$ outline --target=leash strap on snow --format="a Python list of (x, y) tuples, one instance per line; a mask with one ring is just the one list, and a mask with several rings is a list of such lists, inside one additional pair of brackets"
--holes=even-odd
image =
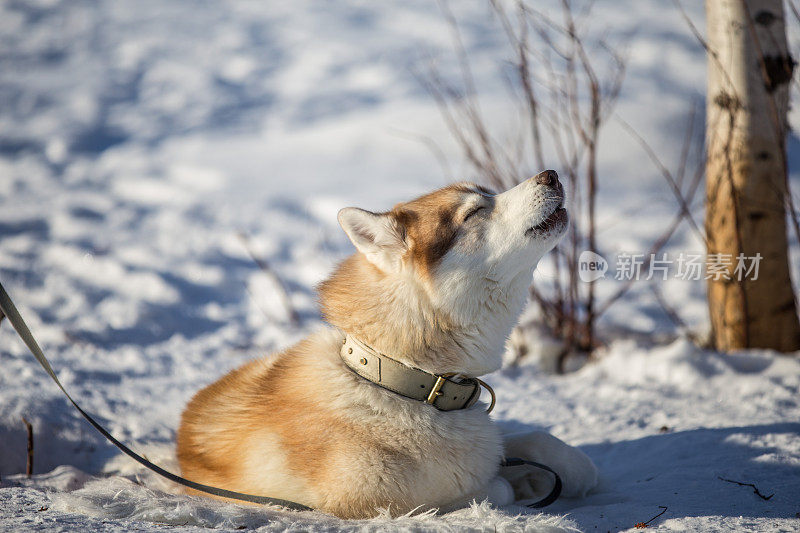
[(548, 506), (556, 501), (562, 490), (562, 482), (560, 476), (551, 468), (543, 464), (518, 458), (505, 458), (501, 463), (501, 467), (511, 467), (527, 465), (535, 467), (552, 473), (554, 477), (554, 485), (550, 492), (547, 496), (540, 500), (527, 505), (530, 508), (542, 508)]
[(83, 410), (69, 394), (60, 381), (22, 318), (13, 302), (0, 282), (0, 311), (4, 313), (15, 330), (34, 356), (72, 404), (90, 424), (121, 451), (145, 467), (174, 482), (187, 487), (216, 496), (260, 504), (271, 504), (299, 511), (314, 510), (309, 507), (295, 502), (270, 497), (251, 495), (205, 485), (186, 479), (168, 471), (146, 459), (133, 451), (115, 438), (89, 414)]

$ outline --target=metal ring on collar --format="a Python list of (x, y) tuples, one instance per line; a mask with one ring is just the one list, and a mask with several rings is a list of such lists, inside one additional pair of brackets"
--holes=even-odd
[(494, 390), (486, 383), (482, 380), (478, 378), (473, 378), (483, 387), (490, 393), (491, 397), (491, 402), (489, 406), (486, 411), (487, 413), (491, 413), (495, 406), (496, 400), (496, 396)]

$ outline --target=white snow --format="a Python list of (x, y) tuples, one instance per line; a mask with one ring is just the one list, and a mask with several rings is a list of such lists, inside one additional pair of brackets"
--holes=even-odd
[[(194, 392), (248, 359), (289, 345), (320, 324), (313, 288), (351, 248), (335, 221), (335, 212), (346, 204), (379, 210), (457, 178), (470, 178), (433, 102), (412, 74), (421, 59), (431, 53), (445, 73), (456, 72), (448, 29), (434, 1), (329, 3), (322, 0), (262, 3), (229, 2), (30, 0), (0, 2), (0, 279), (16, 301), (67, 388), (119, 438), (166, 467), (176, 468), (172, 444), (181, 409)], [(599, 328), (607, 346), (581, 370), (559, 377), (547, 372), (550, 347), (540, 342), (530, 357), (487, 378), (499, 395), (495, 418), (510, 430), (545, 429), (589, 453), (600, 469), (600, 485), (583, 500), (562, 499), (541, 514), (519, 507), (495, 509), (482, 502), (453, 513), (346, 522), (322, 514), (253, 508), (188, 497), (120, 454), (78, 416), (3, 320), (0, 331), (0, 529), (86, 531), (238, 529), (461, 531), (472, 530), (602, 531), (628, 529), (668, 508), (650, 527), (678, 530), (797, 530), (800, 526), (800, 360), (762, 350), (723, 355), (698, 349), (667, 318), (643, 281), (604, 315)], [(616, 114), (637, 129), (670, 168), (677, 168), (691, 106), (704, 116), (705, 56), (672, 2), (652, 0), (598, 0), (593, 7), (592, 27), (625, 50), (629, 66)], [(659, 173), (614, 117), (601, 136), (600, 248), (609, 261), (617, 252), (646, 252), (675, 210), (673, 198)], [(451, 3), (471, 57), (485, 115), (499, 136), (514, 125), (512, 107), (500, 76), (506, 41), (485, 2)], [(703, 282), (671, 279), (658, 285), (695, 334), (707, 329)], [(292, 327), (273, 283), (252, 261), (238, 234), (284, 279), (302, 324)], [(702, 242), (684, 226), (667, 246), (667, 252), (703, 252)], [(33, 423), (36, 438), (34, 479), (26, 480), (24, 416)], [(684, 2), (697, 27), (704, 27), (702, 2)], [(608, 278), (597, 283), (601, 299), (613, 293), (620, 283)], [(757, 485), (768, 501), (719, 477)], [(792, 136), (789, 155), (794, 177), (800, 146)], [(433, 140), (447, 161), (443, 164), (419, 136)], [(793, 248), (793, 274), (800, 275), (800, 250)], [(551, 273), (544, 263), (534, 278), (545, 283)], [(552, 0), (536, 6), (545, 11), (558, 7)]]

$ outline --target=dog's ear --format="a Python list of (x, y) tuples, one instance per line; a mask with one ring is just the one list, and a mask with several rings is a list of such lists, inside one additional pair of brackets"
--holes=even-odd
[(339, 210), (338, 221), (356, 248), (366, 256), (368, 260), (385, 272), (398, 272), (401, 267), (401, 260), (403, 253), (407, 250), (400, 223), (390, 214), (378, 214), (358, 208), (350, 207)]

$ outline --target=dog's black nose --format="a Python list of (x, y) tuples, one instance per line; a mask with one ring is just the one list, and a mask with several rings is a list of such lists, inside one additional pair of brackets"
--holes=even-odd
[(536, 183), (549, 186), (554, 187), (558, 184), (558, 176), (555, 170), (545, 170), (534, 177)]

